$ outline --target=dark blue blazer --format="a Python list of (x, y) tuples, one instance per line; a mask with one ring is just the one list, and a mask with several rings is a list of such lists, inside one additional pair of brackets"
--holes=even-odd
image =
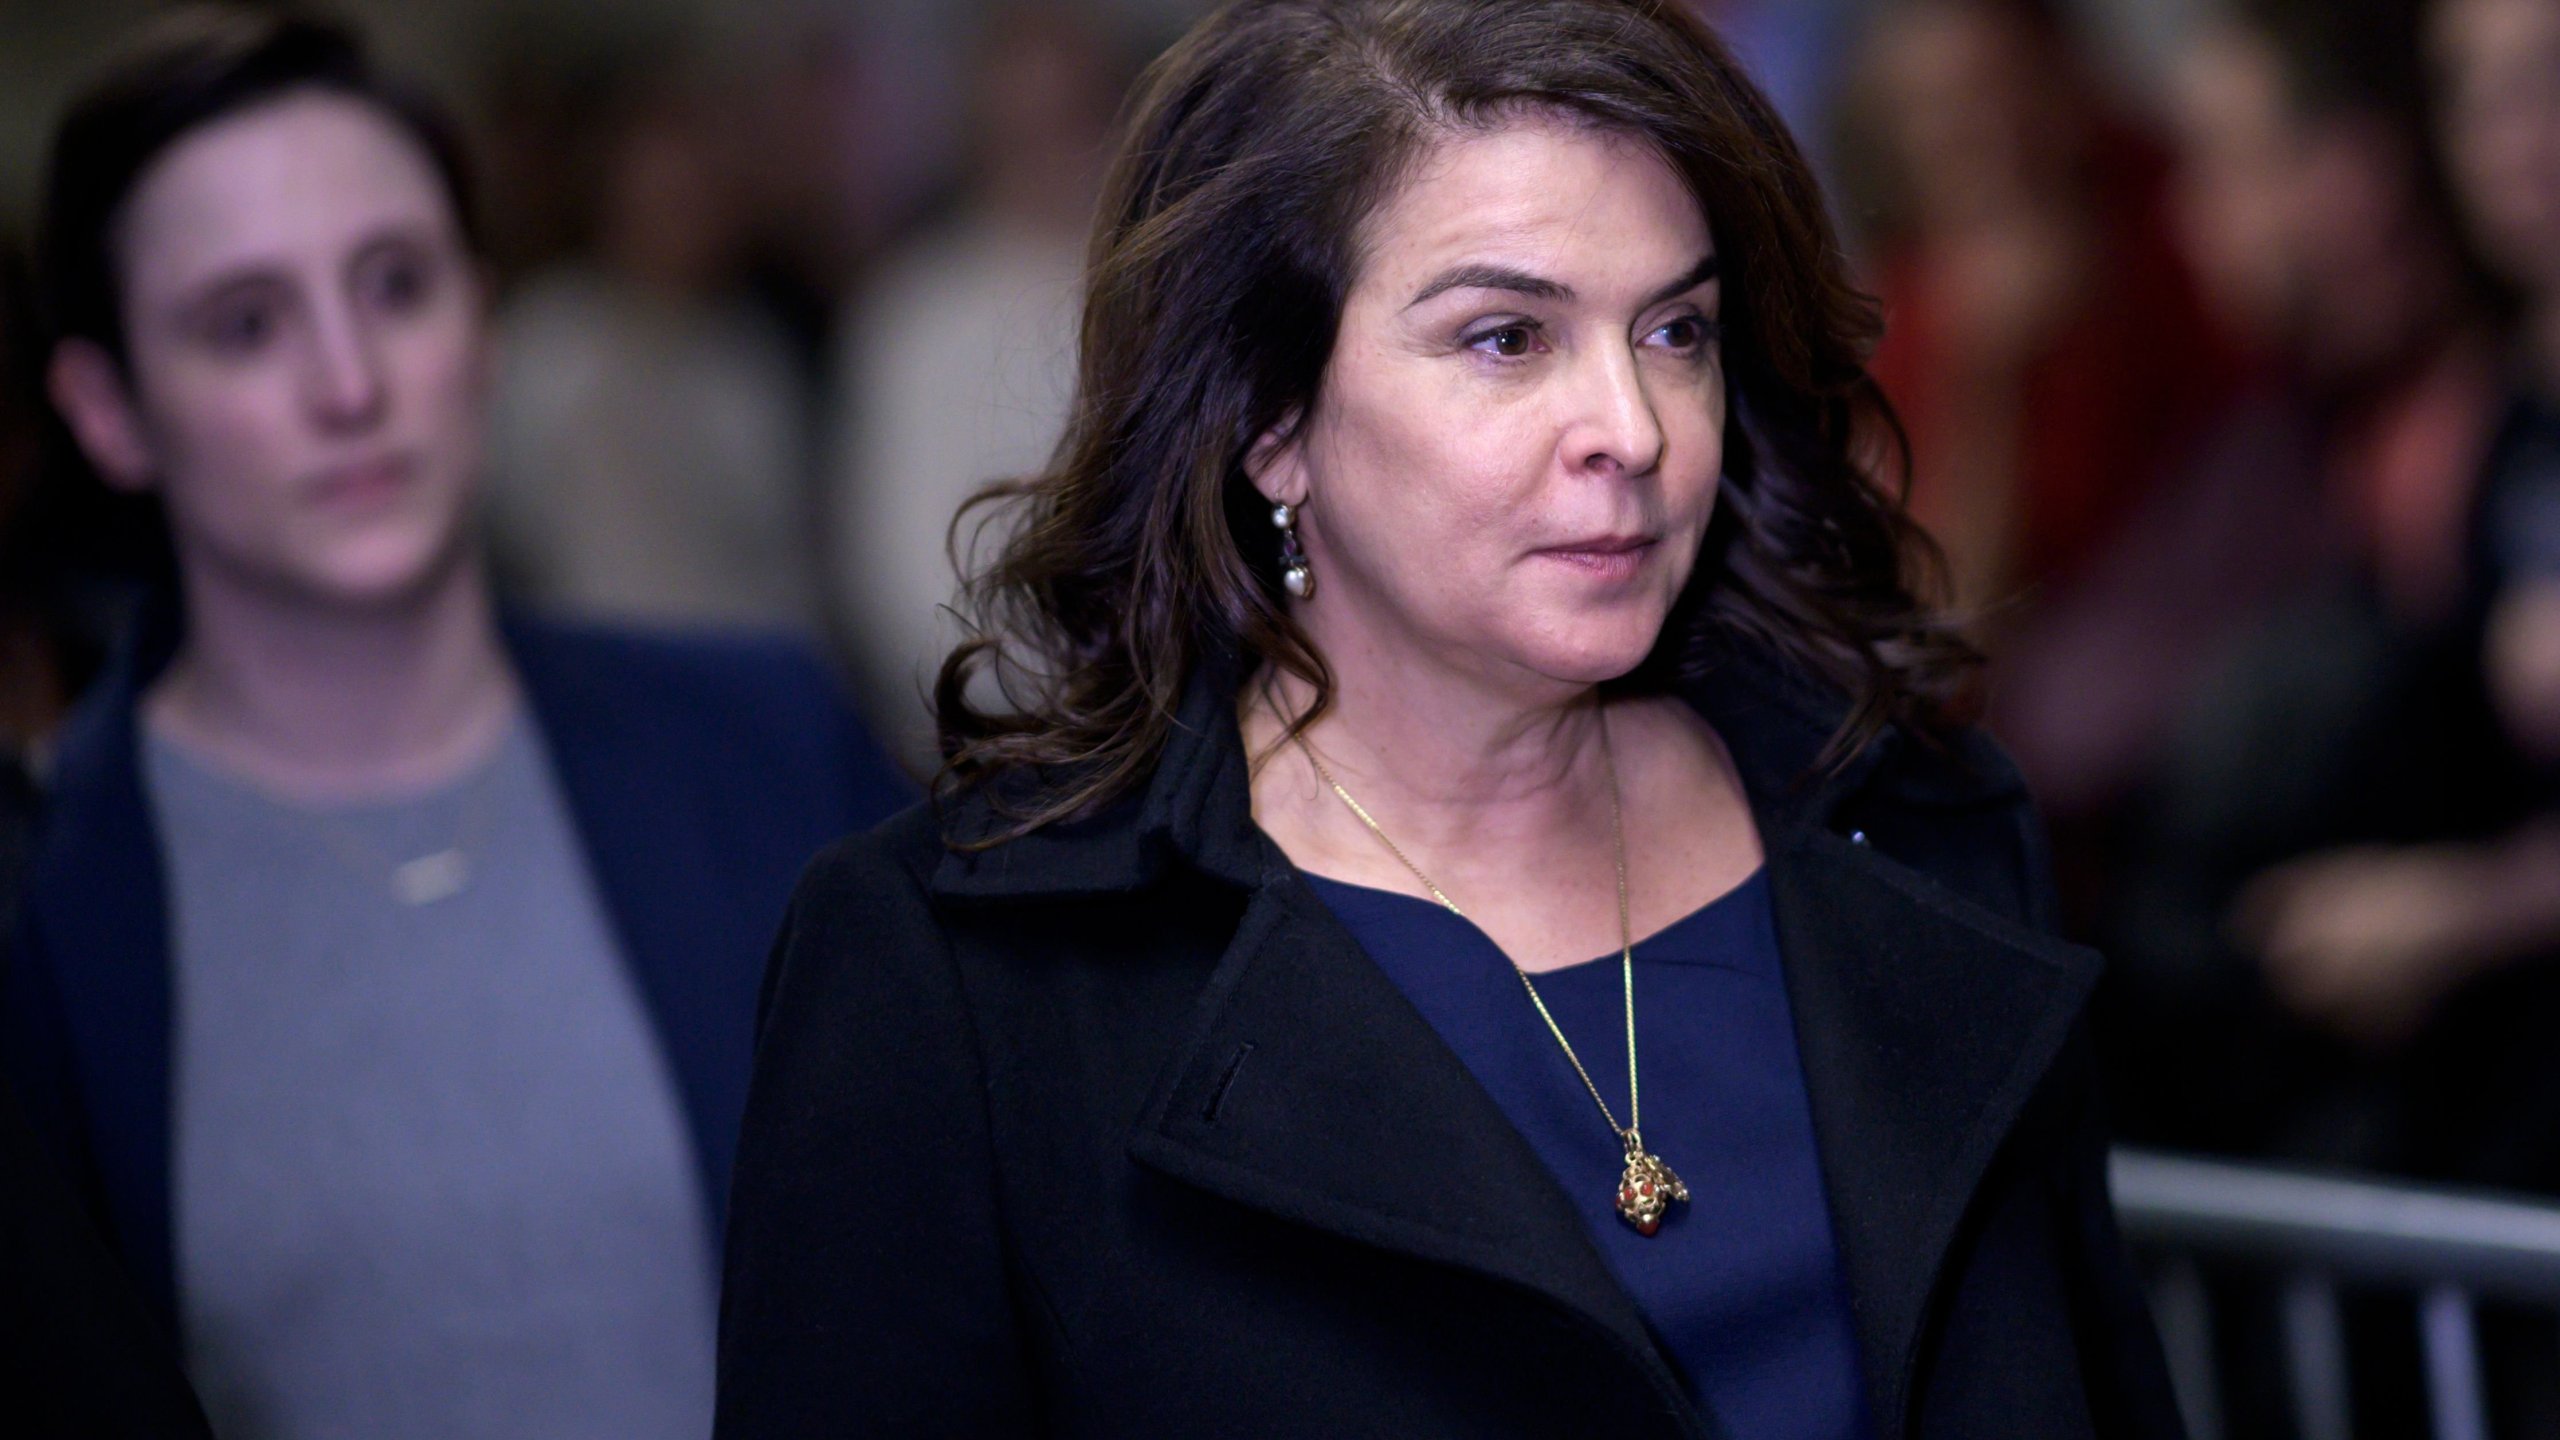
[[(566, 626), (514, 618), (505, 637), (625, 955), (679, 1084), (714, 1225), (721, 1224), (751, 1061), (758, 982), (775, 928), (801, 867), (819, 847), (907, 805), (916, 791), (847, 710), (831, 678), (805, 647), (786, 639)], [(150, 622), (66, 725), (8, 974), (7, 1063), (28, 1107), (165, 1320), (175, 1316), (171, 1175), (171, 927), (162, 857), (140, 776), (138, 700), (174, 649), (175, 625)]]

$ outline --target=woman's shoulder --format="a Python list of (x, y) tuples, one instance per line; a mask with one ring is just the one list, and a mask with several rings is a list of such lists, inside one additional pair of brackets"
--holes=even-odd
[(867, 830), (846, 835), (821, 849), (808, 863), (799, 879), (792, 908), (796, 917), (804, 911), (828, 918), (895, 911), (919, 918), (931, 910), (932, 877), (946, 851), (942, 819), (930, 801), (916, 803)]
[(728, 778), (843, 803), (837, 826), (870, 825), (913, 800), (917, 791), (855, 714), (840, 680), (807, 639), (790, 631), (744, 627), (666, 627), (509, 617), (508, 643), (535, 707), (558, 743), (576, 746), (609, 734), (650, 754), (682, 754)]
[[(931, 895), (932, 876), (943, 849), (939, 822), (930, 805), (919, 803), (866, 831), (844, 836), (825, 846), (804, 866), (786, 908), (758, 1006), (758, 1033), (768, 1047), (787, 1034), (824, 1050), (852, 1026), (903, 1028), (921, 1013), (943, 1013), (960, 1002), (948, 959), (950, 949)], [(903, 997), (890, 1007), (907, 1017), (894, 1021), (879, 1012), (891, 993)]]
[(1879, 778), (1910, 803), (1926, 805), (2009, 808), (2032, 806), (2025, 777), (2004, 746), (1987, 730), (1976, 723), (1948, 723), (1927, 728), (1898, 724), (1886, 733), (1890, 738), (1887, 768)]
[(1994, 737), (1975, 724), (1918, 731), (1895, 727), (1884, 736), (1873, 775), (1841, 806), (1840, 828), (1968, 899), (2033, 929), (2051, 931), (2058, 921), (2045, 828), (2020, 770)]
[(1712, 725), (1755, 788), (1798, 790), (1835, 788), (1918, 807), (1995, 808), (2023, 806), (2028, 801), (2021, 773), (2000, 744), (1977, 724), (1926, 710), (1861, 727), (1857, 702), (1842, 690), (1768, 647), (1735, 647), (1722, 666), (1677, 686), (1675, 692)]
[(607, 689), (647, 687), (676, 698), (718, 701), (783, 699), (804, 704), (833, 704), (837, 687), (812, 642), (786, 628), (748, 625), (667, 625), (510, 615), (505, 629), (520, 665), (557, 675), (563, 681)]

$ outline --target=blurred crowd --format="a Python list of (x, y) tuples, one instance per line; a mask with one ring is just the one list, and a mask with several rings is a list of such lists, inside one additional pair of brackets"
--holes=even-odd
[[(2560, 1022), (2560, 527), (2560, 409), (2560, 7), (2543, 0), (2226, 0), (2200, 9), (2153, 92), (2110, 91), (2060, 13), (2013, 0), (1914, 0), (1875, 11), (1839, 92), (1838, 177), (1888, 324), (1876, 367), (1910, 431), (1912, 505), (1944, 547), (1951, 591), (1991, 656), (1983, 713), (2028, 774), (2051, 826), (2069, 923), (2111, 960), (2098, 1014), (2119, 1135), (2143, 1143), (2560, 1194), (2560, 1070), (2545, 1039)], [(2548, 1329), (2499, 1319), (2487, 1328), (2493, 1391), (2519, 1434), (2555, 1426)], [(2358, 1365), (2359, 1434), (2416, 1430), (2412, 1378)], [(2271, 1377), (2272, 1321), (2225, 1328), (2227, 1373)], [(2278, 1401), (2241, 1385), (2229, 1417), (2238, 1433), (2280, 1430)], [(2360, 1354), (2407, 1318), (2356, 1311), (2350, 1334)]]
[(2533, 1038), (2559, 1016), (2560, 847), (2552, 813), (2560, 644), (2554, 609), (2553, 410), (2560, 308), (2560, 8), (2528, 0), (2230, 0), (2200, 13), (2155, 94), (2111, 93), (2055, 10), (2008, 0), (1913, 0), (1877, 11), (1854, 50), (1836, 109), (1841, 188), (1887, 319), (1876, 367), (1910, 431), (1912, 505), (1945, 549), (1951, 592), (1991, 654), (1984, 714), (2027, 771), (2054, 830), (2071, 923), (2113, 960), (2107, 1023), (2121, 1129), (2141, 1140), (2551, 1191), (2560, 1188), (2560, 1076)]
[[(2141, 1142), (2559, 1194), (2560, 826), (2560, 0), (2204, 0), (2179, 8), (2149, 66), (2110, 64), (2098, 7), (2053, 0), (1698, 0), (1764, 75), (1818, 162), (1886, 323), (1874, 366), (1908, 430), (1910, 503), (1944, 551), (1944, 587), (1991, 658), (1978, 700), (2046, 807), (2070, 926), (2112, 962), (2100, 1014), (2119, 1131)], [(743, 54), (669, 35), (568, 71), (495, 50), (466, 92), (497, 292), (484, 520), (500, 592), (529, 611), (799, 632), (829, 653), (876, 735), (919, 777), (935, 764), (925, 694), (954, 640), (955, 563), (988, 538), (952, 521), (973, 490), (1044, 462), (1069, 400), (1084, 231), (1120, 95), (1194, 7), (991, 2), (930, 25), (869, 26), (852, 4)], [(14, 228), (0, 257), (0, 916), (11, 911), (56, 732), (170, 557), (148, 514), (86, 477), (45, 401), (32, 281)]]
[[(1874, 366), (1909, 431), (1911, 503), (1945, 552), (1947, 590), (1994, 659), (1980, 698), (2050, 815), (2073, 927), (2116, 959), (2110, 1014), (2123, 1126), (2142, 1139), (2560, 1189), (2560, 1073), (2470, 1031), (2528, 1026), (2544, 950), (2560, 946), (2560, 821), (2547, 810), (2560, 731), (2560, 270), (2560, 6), (2537, 0), (2212, 0), (2167, 27), (2151, 68), (2109, 64), (2091, 9), (2048, 0), (1699, 0), (1761, 71), (1821, 164), (1887, 324)], [(672, 32), (575, 66), (537, 66), (498, 48), (467, 95), (498, 297), (484, 520), (504, 592), (545, 612), (798, 629), (835, 655), (873, 727), (918, 774), (934, 765), (925, 693), (954, 640), (954, 562), (988, 538), (951, 522), (968, 494), (1044, 461), (1069, 397), (1083, 231), (1120, 94), (1185, 8), (995, 2), (923, 28), (813, 10), (787, 41), (705, 47)], [(85, 482), (43, 403), (26, 266), (8, 261), (0, 320), (0, 717), (25, 815), (46, 736), (102, 661), (138, 578), (166, 563), (138, 509)]]

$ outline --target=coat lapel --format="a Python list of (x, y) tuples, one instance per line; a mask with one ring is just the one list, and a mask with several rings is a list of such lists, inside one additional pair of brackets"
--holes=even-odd
[(2011, 924), (1861, 846), (1817, 828), (1770, 838), (1769, 865), (1779, 938), (1837, 1241), (1859, 1331), (1880, 1440), (1904, 1435), (1924, 1323), (1956, 1231), (2000, 1144), (2076, 1023), (2099, 970), (2097, 956)]
[[(1685, 1400), (1630, 1298), (1606, 1268), (1567, 1198), (1481, 1086), (1252, 824), (1245, 762), (1231, 716), (1232, 676), (1195, 677), (1177, 731), (1144, 798), (1043, 843), (947, 857), (934, 888), (951, 897), (1143, 889), (1176, 865), (1249, 892), (1243, 918), (1132, 1140), (1132, 1156), (1162, 1173), (1274, 1215), (1385, 1249), (1472, 1271), (1546, 1297), (1624, 1350), (1683, 1434), (1711, 1434), (1712, 1420)], [(1960, 736), (1945, 757), (1923, 760), (1892, 730), (1827, 770), (1820, 763), (1842, 708), (1756, 653), (1736, 652), (1684, 684), (1729, 747), (1749, 791), (1767, 856), (1781, 952), (1830, 1205), (1881, 1440), (1904, 1436), (1926, 1319), (1956, 1232), (1999, 1147), (2078, 1020), (2100, 966), (2094, 953), (2053, 940), (1825, 827), (1847, 800), (1875, 793), (1921, 810), (2022, 804), (2014, 772), (1980, 737)], [(964, 836), (985, 822), (964, 808), (953, 829)]]
[(1710, 1436), (1712, 1421), (1690, 1402), (1652, 1340), (1634, 1303), (1607, 1268), (1567, 1196), (1462, 1063), (1275, 851), (1273, 870), (1249, 900), (1235, 938), (1213, 973), (1189, 1034), (1167, 1068), (1132, 1140), (1132, 1157), (1165, 1175), (1267, 1213), (1366, 1245), (1478, 1274), (1546, 1298), (1625, 1357), (1651, 1392), (1651, 1417), (1683, 1435)]
[[(24, 934), (29, 972), (11, 978), (23, 993), (13, 1003), (52, 1013), (24, 1023), (59, 1022), (62, 1039), (14, 1060), (30, 1111), (55, 1142), (90, 1163), (122, 1251), (138, 1282), (166, 1319), (175, 1315), (175, 1273), (171, 1185), (173, 999), (169, 918), (159, 845), (140, 771), (137, 672), (127, 667), (107, 682), (66, 732), (48, 818), (51, 827), (31, 875)], [(13, 1043), (34, 1051), (26, 1036), (12, 1035)]]
[(506, 641), (619, 947), (650, 1017), (650, 1030), (676, 1081), (714, 1242), (725, 1222), (728, 1182), (752, 1056), (754, 988), (709, 959), (727, 952), (747, 962), (738, 937), (764, 932), (772, 923), (741, 899), (759, 888), (733, 866), (722, 840), (736, 833), (705, 786), (716, 786), (715, 758), (693, 753), (691, 730), (655, 723), (620, 654), (570, 632), (509, 617)]
[[(1905, 1436), (1927, 1318), (1955, 1235), (2002, 1142), (2078, 1022), (2102, 965), (2096, 953), (2011, 921), (1863, 842), (1835, 832), (1834, 818), (1854, 802), (1952, 818), (1983, 808), (2025, 805), (2023, 785), (2006, 759), (1978, 733), (1958, 732), (1936, 753), (1892, 729), (1827, 769), (1821, 758), (1845, 713), (1837, 697), (1815, 691), (1756, 651), (1733, 651), (1688, 692), (1734, 754), (1763, 837), (1780, 949), (1839, 1253), (1861, 1343), (1878, 1440)], [(2030, 890), (2043, 883), (2036, 858), (2028, 856)]]
[[(980, 850), (947, 851), (931, 882), (938, 895), (963, 902), (1040, 894), (1139, 893), (1166, 881), (1232, 887), (1246, 897), (1236, 931), (1212, 971), (1131, 1136), (1131, 1158), (1167, 1177), (1276, 1217), (1371, 1247), (1466, 1271), (1545, 1298), (1632, 1368), (1650, 1421), (1702, 1440), (1717, 1434), (1658, 1351), (1632, 1299), (1606, 1267), (1570, 1200), (1463, 1064), (1251, 820), (1250, 771), (1233, 718), (1234, 673), (1215, 668), (1192, 679), (1171, 738), (1144, 793), (1103, 813)], [(982, 837), (1002, 822), (982, 795), (966, 798), (947, 818), (950, 834)]]
[(141, 773), (140, 697), (176, 647), (179, 629), (174, 600), (161, 595), (146, 603), (109, 669), (65, 726), (19, 938), (25, 972), (10, 976), (11, 1004), (32, 1013), (11, 1016), (11, 1062), (30, 1114), (75, 1163), (88, 1165), (125, 1261), (164, 1320), (175, 1320), (175, 1268), (171, 1198), (172, 944), (161, 854)]

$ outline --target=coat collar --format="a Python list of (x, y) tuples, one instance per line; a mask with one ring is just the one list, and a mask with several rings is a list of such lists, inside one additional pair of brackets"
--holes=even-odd
[[(32, 862), (26, 901), (13, 942), (47, 959), (40, 968), (13, 954), (10, 976), (15, 1078), (46, 1140), (94, 1168), (96, 1192), (135, 1279), (165, 1319), (174, 1316), (175, 1262), (172, 1245), (170, 936), (160, 846), (141, 779), (139, 700), (174, 648), (174, 610), (148, 603), (106, 670), (63, 725), (50, 765), (44, 825)], [(86, 1116), (113, 1116), (118, 1124), (87, 1125)]]
[[(1692, 1435), (1711, 1423), (1677, 1401), (1678, 1385), (1557, 1185), (1454, 1054), (1358, 947), (1251, 820), (1248, 775), (1225, 675), (1194, 680), (1158, 772), (1144, 791), (1087, 820), (973, 854), (947, 850), (931, 886), (951, 902), (1136, 893), (1180, 868), (1245, 893), (1243, 916), (1159, 1082), (1131, 1145), (1136, 1160), (1248, 1206), (1387, 1250), (1475, 1271), (1545, 1297), (1628, 1356), (1662, 1411)], [(1850, 800), (1928, 809), (2023, 805), (2023, 787), (1995, 746), (1970, 733), (1930, 743), (1890, 730), (1833, 769), (1815, 768), (1844, 707), (1767, 656), (1738, 650), (1685, 693), (1733, 751), (1763, 835), (1782, 955), (1832, 1214), (1881, 1440), (1906, 1434), (1928, 1314), (1959, 1226), (2003, 1139), (2075, 1025), (2099, 967), (2094, 955), (2017, 924), (1828, 827)], [(993, 810), (963, 799), (948, 817), (957, 836), (991, 834)], [(2034, 863), (2022, 817), (2020, 864)]]
[(1152, 884), (1175, 860), (1229, 885), (1249, 889), (1263, 882), (1268, 844), (1250, 818), (1249, 769), (1234, 714), (1235, 675), (1230, 666), (1207, 666), (1190, 678), (1165, 750), (1145, 787), (1085, 819), (1054, 824), (986, 850), (958, 848), (999, 834), (1007, 822), (1002, 808), (1041, 782), (1025, 775), (997, 781), (994, 792), (974, 791), (951, 800), (944, 831), (956, 844), (946, 848), (930, 882), (937, 894), (976, 899), (1017, 899), (1133, 892)]
[(1781, 952), (1839, 1253), (1848, 1284), (1880, 1440), (1907, 1434), (1929, 1316), (1960, 1227), (1999, 1150), (2077, 1024), (2100, 968), (2096, 955), (1996, 915), (1920, 875), (1824, 829), (1799, 827), (1772, 837), (1768, 863)]
[(1624, 1413), (1595, 1409), (1594, 1433), (1656, 1428), (1698, 1440), (1717, 1434), (1655, 1345), (1634, 1302), (1607, 1267), (1575, 1207), (1488, 1094), (1274, 848), (1269, 868), (1134, 1129), (1129, 1152), (1141, 1165), (1229, 1200), (1372, 1248), (1478, 1274), (1547, 1302), (1554, 1316), (1627, 1366), (1626, 1382), (1605, 1388)]
[[(1039, 781), (1017, 776), (949, 800), (944, 833), (952, 838), (930, 881), (935, 893), (956, 898), (1020, 899), (1134, 892), (1153, 883), (1174, 863), (1239, 888), (1251, 889), (1263, 881), (1267, 842), (1251, 820), (1248, 767), (1233, 711), (1240, 674), (1229, 662), (1206, 663), (1189, 679), (1162, 757), (1146, 785), (1087, 818), (1053, 825), (983, 851), (959, 848), (1002, 832), (1004, 802), (1023, 799)], [(1836, 766), (1823, 767), (1824, 751), (1847, 715), (1847, 704), (1763, 649), (1736, 644), (1680, 693), (1709, 720), (1732, 751), (1762, 827), (1824, 825), (1845, 800), (1879, 782), (1895, 799), (1922, 806), (1972, 806), (2020, 799), (2024, 784), (1998, 748), (1969, 730), (1943, 740), (1920, 741), (1889, 727)]]

